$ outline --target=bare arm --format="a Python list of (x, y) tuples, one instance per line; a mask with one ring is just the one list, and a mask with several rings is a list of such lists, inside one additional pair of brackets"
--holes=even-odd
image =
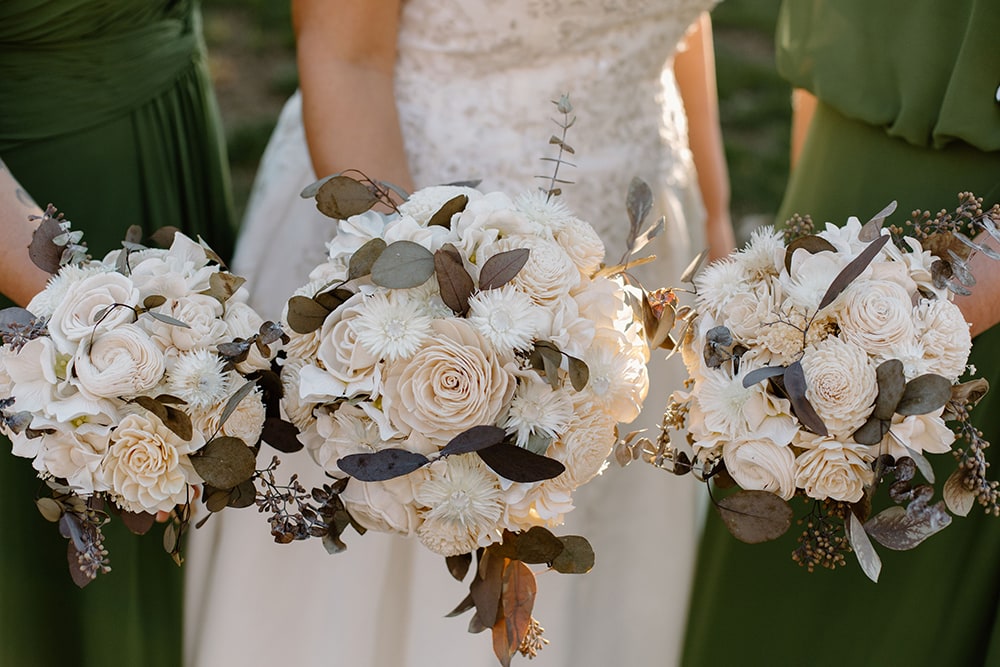
[(729, 211), (730, 197), (729, 180), (719, 120), (713, 42), (709, 15), (705, 12), (698, 20), (687, 36), (675, 59), (674, 69), (689, 124), (689, 142), (698, 175), (698, 181), (707, 213), (706, 234), (711, 259), (723, 258), (735, 247), (735, 240)]
[(0, 292), (22, 306), (44, 287), (50, 275), (34, 265), (29, 258), (27, 251), (36, 223), (30, 221), (28, 216), (41, 215), (42, 211), (16, 180), (1, 159), (0, 161), (0, 253)]
[(790, 165), (793, 170), (797, 163), (816, 107), (817, 101), (814, 95), (804, 89), (796, 88), (792, 94), (792, 109), (791, 146)]
[(303, 121), (315, 173), (320, 177), (348, 169), (358, 169), (371, 178), (390, 182), (410, 191), (413, 187), (406, 160), (395, 103), (393, 83), (399, 15), (399, 0), (293, 0), (293, 12), (303, 104)]
[[(991, 259), (981, 253), (977, 253), (970, 262), (970, 267), (976, 279), (976, 285), (971, 288), (972, 295), (966, 297), (958, 296), (955, 301), (962, 311), (967, 321), (971, 323), (971, 333), (974, 337), (1000, 322), (1000, 298), (996, 295), (1000, 288), (1000, 261)], [(988, 246), (1000, 252), (1000, 245), (985, 232), (976, 237), (977, 242)]]

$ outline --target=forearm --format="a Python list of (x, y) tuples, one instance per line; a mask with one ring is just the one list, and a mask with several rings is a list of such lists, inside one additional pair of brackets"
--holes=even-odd
[(29, 217), (41, 215), (42, 211), (16, 180), (0, 159), (0, 228), (3, 241), (0, 246), (0, 292), (22, 306), (41, 290), (50, 276), (32, 263), (27, 251), (36, 223), (31, 221)]
[[(974, 337), (1000, 322), (1000, 299), (997, 295), (1000, 290), (1000, 261), (994, 260), (978, 252), (970, 261), (970, 267), (977, 283), (971, 288), (971, 295), (956, 297), (955, 302), (961, 309), (966, 319), (971, 325), (971, 333)], [(1000, 245), (994, 239), (984, 232), (975, 240), (996, 250), (1000, 251)]]
[(707, 13), (702, 15), (687, 36), (675, 59), (675, 74), (687, 116), (689, 144), (697, 172), (699, 186), (707, 215), (706, 234), (711, 260), (723, 257), (733, 249), (735, 242), (730, 216), (730, 187), (719, 118), (714, 56), (710, 19)]

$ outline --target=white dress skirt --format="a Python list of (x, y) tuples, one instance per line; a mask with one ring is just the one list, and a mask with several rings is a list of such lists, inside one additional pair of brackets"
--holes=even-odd
[[(637, 271), (647, 287), (674, 285), (686, 265), (704, 246), (704, 215), (686, 135), (686, 120), (672, 72), (672, 56), (685, 31), (713, 0), (408, 0), (403, 4), (398, 43), (396, 95), (410, 170), (417, 187), (480, 178), (482, 191), (502, 190), (511, 195), (546, 184), (535, 176), (551, 174), (549, 137), (558, 132), (554, 100), (569, 93), (577, 120), (566, 139), (576, 150), (561, 197), (577, 216), (590, 222), (605, 240), (609, 264), (621, 258), (628, 226), (624, 203), (629, 181), (636, 175), (650, 184), (654, 193), (654, 216), (666, 216), (666, 228), (651, 248), (659, 260)], [(222, 512), (190, 535), (187, 557), (185, 652), (187, 667), (234, 665), (356, 666), (361, 667), (496, 665), (489, 633), (467, 634), (468, 616), (444, 617), (466, 595), (468, 584), (451, 579), (443, 559), (413, 540), (383, 534), (346, 532), (347, 552), (328, 556), (319, 540), (274, 545), (264, 516), (248, 509)], [(582, 534), (590, 539), (598, 558), (588, 575), (540, 574), (535, 614), (550, 641), (537, 660), (543, 667), (672, 665), (678, 661), (698, 535), (697, 484), (689, 477), (675, 477), (640, 463), (621, 469), (613, 462), (607, 471), (574, 494), (575, 509), (557, 534)], [(234, 259), (234, 271), (248, 278), (252, 304), (268, 319), (279, 319), (284, 302), (322, 260), (335, 226), (298, 193), (317, 178), (310, 167), (297, 94), (288, 101), (262, 161)], [(679, 387), (684, 373), (678, 357), (665, 362), (661, 351), (650, 365), (650, 390), (643, 415), (626, 429), (656, 429), (669, 392)], [(323, 481), (322, 473), (305, 452), (281, 456), (283, 477), (298, 471), (306, 483)]]

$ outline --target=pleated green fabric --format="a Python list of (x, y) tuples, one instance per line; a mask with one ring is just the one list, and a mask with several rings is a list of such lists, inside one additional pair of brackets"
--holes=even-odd
[[(810, 214), (816, 221), (843, 224), (852, 214), (864, 221), (895, 199), (900, 206), (892, 221), (901, 223), (912, 209), (954, 209), (959, 191), (972, 191), (993, 203), (1000, 201), (1000, 111), (993, 98), (1000, 76), (996, 33), (1000, 7), (982, 2), (869, 2), (849, 0), (785, 1), (778, 36), (779, 62), (795, 83), (816, 91), (821, 102), (786, 193), (778, 220), (785, 220), (792, 213)], [(683, 657), (683, 665), (1000, 665), (1000, 519), (986, 516), (978, 506), (911, 552), (894, 552), (879, 547), (884, 566), (878, 585), (867, 580), (851, 556), (845, 569), (808, 573), (789, 558), (802, 527), (795, 525), (781, 540), (748, 546), (731, 537), (714, 512), (709, 512), (701, 544)], [(971, 362), (994, 388), (974, 411), (974, 422), (1000, 448), (1000, 326), (976, 338)], [(936, 456), (935, 467), (940, 482), (955, 468), (951, 456)], [(905, 55), (928, 48), (930, 64), (912, 63)], [(979, 45), (992, 29), (993, 48), (972, 53), (965, 45)], [(944, 110), (960, 103), (974, 108), (959, 114)], [(932, 72), (953, 72), (944, 86)], [(935, 95), (928, 97), (921, 83), (925, 74)], [(839, 94), (854, 85), (865, 94)]]
[[(6, 0), (0, 4), (0, 157), (39, 204), (55, 203), (84, 235), (93, 256), (100, 256), (118, 246), (129, 224), (139, 224), (148, 232), (165, 225), (177, 226), (191, 236), (201, 235), (223, 258), (230, 255), (234, 239), (233, 213), (220, 124), (207, 73), (197, 5), (193, 0)], [(0, 527), (4, 532), (0, 560), (0, 665), (169, 666), (181, 664), (182, 575), (162, 548), (158, 528), (143, 538), (131, 536), (115, 521), (106, 532), (113, 570), (81, 591), (68, 578), (65, 539), (37, 513), (33, 501), (42, 486), (27, 461), (6, 454), (0, 460)]]

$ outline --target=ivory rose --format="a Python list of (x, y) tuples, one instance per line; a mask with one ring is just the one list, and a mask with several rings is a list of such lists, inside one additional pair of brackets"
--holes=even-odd
[(74, 358), (73, 367), (78, 381), (83, 390), (96, 397), (116, 397), (129, 398), (148, 392), (157, 386), (163, 378), (165, 367), (163, 354), (146, 332), (136, 325), (124, 325), (99, 335), (90, 346), (82, 345)]

